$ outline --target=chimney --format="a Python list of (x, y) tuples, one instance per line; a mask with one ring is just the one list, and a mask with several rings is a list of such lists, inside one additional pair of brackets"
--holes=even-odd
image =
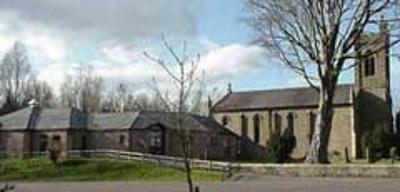
[(29, 100), (28, 105), (29, 107), (33, 108), (38, 106), (39, 104), (36, 100), (35, 98), (31, 98), (33, 99)]
[(232, 84), (230, 83), (228, 83), (228, 92), (229, 94), (232, 93)]

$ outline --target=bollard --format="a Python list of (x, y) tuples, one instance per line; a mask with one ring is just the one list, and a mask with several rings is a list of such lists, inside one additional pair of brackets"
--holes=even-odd
[(200, 187), (199, 186), (195, 186), (195, 192), (200, 192)]
[(390, 156), (391, 162), (393, 165), (396, 159), (397, 154), (397, 150), (396, 147), (391, 147), (390, 150)]
[(347, 147), (345, 147), (345, 157), (346, 163), (350, 163), (349, 152)]
[(372, 163), (371, 154), (370, 153), (370, 149), (368, 146), (366, 149), (366, 155), (367, 161), (368, 163)]

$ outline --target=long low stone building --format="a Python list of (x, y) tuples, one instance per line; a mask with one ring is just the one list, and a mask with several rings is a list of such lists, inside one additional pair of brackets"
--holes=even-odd
[[(10, 156), (26, 156), (39, 151), (47, 151), (49, 143), (53, 140), (61, 140), (63, 151), (74, 150), (111, 149), (142, 152), (155, 154), (175, 156), (181, 156), (179, 133), (181, 133), (176, 126), (176, 114), (154, 111), (146, 111), (119, 113), (85, 113), (75, 108), (56, 108), (48, 109), (35, 106), (31, 106), (0, 117), (0, 151), (3, 155)], [(209, 117), (205, 117), (192, 114), (185, 115), (185, 128), (188, 132), (190, 155), (191, 158), (222, 160), (235, 160), (237, 152), (237, 136), (233, 133)]]

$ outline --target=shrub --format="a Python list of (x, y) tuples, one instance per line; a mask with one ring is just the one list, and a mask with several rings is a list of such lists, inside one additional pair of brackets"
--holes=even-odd
[(282, 163), (286, 162), (290, 160), (290, 155), (295, 147), (296, 145), (296, 139), (294, 135), (292, 130), (286, 129), (282, 135), (276, 132), (272, 132), (270, 135), (269, 139), (267, 141), (267, 153), (269, 154), (272, 161), (278, 163)]
[(371, 132), (369, 132), (363, 135), (361, 139), (361, 141), (362, 147), (365, 151), (368, 147), (369, 151), (369, 157), (365, 158), (369, 158), (371, 162), (374, 162), (380, 159), (385, 158), (389, 158), (390, 156), (390, 148), (395, 147), (397, 147), (397, 136), (393, 134), (389, 133), (385, 133), (382, 129), (375, 129)]
[(279, 152), (278, 154), (278, 152), (280, 144), (280, 134), (276, 132), (271, 132), (271, 135), (270, 133), (269, 138), (266, 143), (266, 148), (268, 156), (269, 159), (273, 162), (277, 162)]

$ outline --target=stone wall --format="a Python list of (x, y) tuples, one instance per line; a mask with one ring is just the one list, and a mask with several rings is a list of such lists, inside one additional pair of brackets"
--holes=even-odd
[(396, 164), (392, 165), (388, 164), (388, 165), (383, 164), (379, 165), (369, 164), (364, 164), (322, 165), (296, 164), (231, 164), (231, 171), (238, 172), (246, 172), (261, 173), (269, 175), (291, 176), (312, 177), (359, 177), (392, 178), (400, 178), (400, 165)]
[(87, 145), (88, 149), (107, 149), (124, 150), (128, 151), (130, 147), (129, 142), (129, 131), (127, 130), (104, 130), (100, 131), (88, 131), (87, 138)]
[[(43, 136), (46, 136), (47, 146), (49, 146), (51, 140), (55, 135), (59, 136), (61, 141), (64, 152), (68, 150), (82, 150), (109, 149), (150, 153), (148, 144), (150, 139), (149, 131), (145, 129), (141, 130), (127, 130), (129, 129), (119, 130), (115, 129), (111, 130), (66, 130), (45, 130), (29, 132), (27, 131), (9, 131), (0, 133), (0, 152), (4, 153), (8, 156), (21, 156), (25, 153), (36, 152), (40, 151)], [(190, 135), (191, 139), (190, 158), (221, 160), (236, 160), (237, 142), (236, 136), (231, 134), (211, 134), (211, 132), (199, 131), (191, 131)], [(181, 144), (176, 130), (169, 129), (165, 129), (164, 155), (175, 156), (181, 156)], [(47, 152), (46, 148), (43, 152)]]
[(35, 131), (31, 133), (31, 146), (30, 150), (34, 152), (36, 152), (40, 151), (40, 144), (41, 140), (40, 139), (41, 135), (46, 135), (47, 137), (47, 141), (48, 145), (47, 145), (48, 147), (51, 142), (52, 138), (55, 136), (59, 136), (61, 141), (62, 147), (62, 151), (66, 151), (69, 150), (68, 139), (67, 131), (66, 130), (52, 131), (51, 130), (47, 131), (43, 130), (44, 131)]
[[(189, 137), (191, 138), (190, 147), (190, 157), (200, 159), (228, 160), (234, 160), (236, 157), (236, 151), (237, 141), (235, 135), (211, 134), (207, 132), (199, 131), (191, 131)], [(164, 146), (164, 155), (173, 156), (182, 156), (181, 143), (177, 131), (169, 129), (165, 129)], [(148, 147), (149, 133), (144, 130), (133, 130), (131, 133), (131, 151), (135, 151), (139, 152), (148, 153), (149, 151)]]
[[(275, 115), (279, 115), (281, 119), (281, 133), (288, 128), (288, 122), (287, 118), (290, 113), (294, 116), (293, 129), (296, 140), (296, 147), (292, 154), (292, 158), (301, 159), (305, 157), (307, 150), (309, 146), (312, 129), (310, 118), (310, 113), (316, 115), (318, 109), (314, 108), (302, 108), (300, 109), (275, 109), (258, 111), (244, 112), (225, 112), (215, 113), (214, 116), (217, 121), (221, 123), (224, 116), (226, 116), (228, 120), (227, 128), (239, 135), (241, 135), (241, 119), (243, 114), (247, 118), (248, 124), (248, 139), (254, 142), (254, 121), (253, 117), (257, 114), (260, 118), (260, 141), (256, 145), (265, 147), (268, 139), (272, 131), (276, 131), (276, 126)], [(335, 113), (333, 118), (331, 135), (330, 139), (329, 152), (343, 159), (345, 147), (349, 149), (349, 155), (352, 155), (354, 149), (353, 145), (354, 141), (353, 108), (350, 106), (345, 106), (341, 107), (335, 107)]]
[(21, 131), (3, 131), (1, 132), (0, 133), (0, 151), (4, 154), (8, 156), (22, 156), (26, 151), (25, 141), (27, 136), (25, 132)]

